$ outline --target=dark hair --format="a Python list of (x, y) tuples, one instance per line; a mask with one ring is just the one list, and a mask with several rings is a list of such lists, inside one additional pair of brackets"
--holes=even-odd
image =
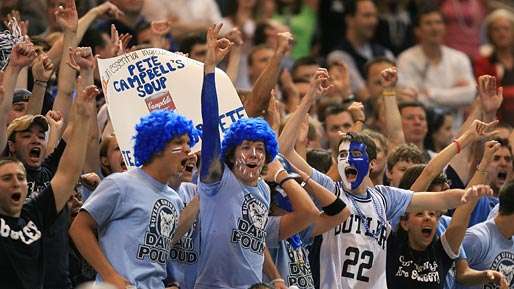
[(396, 164), (401, 161), (409, 161), (415, 164), (422, 164), (428, 162), (428, 161), (425, 155), (416, 145), (412, 144), (402, 144), (395, 149), (389, 156), (387, 160), (387, 168), (390, 172)]
[[(363, 130), (360, 132), (368, 136), (373, 140), (377, 140), (382, 148), (380, 149), (385, 153), (383, 154), (387, 156), (389, 152), (389, 148), (387, 146), (387, 140), (385, 136), (379, 132), (375, 130), (368, 128)], [(377, 146), (377, 154), (379, 153), (378, 148)]]
[(340, 141), (339, 142), (337, 147), (339, 147), (341, 143), (349, 138), (350, 138), (350, 141), (353, 141), (361, 143), (365, 145), (366, 145), (366, 151), (368, 155), (369, 161), (375, 160), (377, 155), (377, 150), (375, 142), (368, 136), (365, 134), (357, 133), (353, 132), (349, 132), (345, 134), (344, 134)]
[(363, 1), (370, 1), (374, 3), (376, 6), (376, 2), (373, 0), (347, 0), (345, 1), (344, 2), (344, 13), (345, 17), (350, 16), (355, 16), (357, 12), (358, 4), (358, 2)]
[(248, 53), (247, 60), (248, 66), (251, 66), (253, 63), (253, 57), (258, 51), (266, 49), (271, 50), (273, 50), (272, 49), (263, 44), (262, 44), (254, 46), (252, 49), (251, 48), (249, 55)]
[(201, 44), (205, 44), (206, 42), (205, 34), (203, 33), (196, 33), (194, 34), (190, 34), (183, 39), (180, 44), (180, 51), (183, 53), (190, 53), (195, 45)]
[(300, 13), (302, 9), (303, 0), (293, 0), (293, 3), (289, 5), (285, 4), (284, 1), (276, 1), (277, 3), (277, 12), (282, 15), (287, 13), (289, 14), (296, 15)]
[(499, 214), (502, 215), (510, 215), (514, 214), (514, 181), (510, 181), (501, 188), (499, 195)]
[(421, 23), (422, 17), (428, 15), (428, 14), (437, 13), (441, 15), (442, 17), (442, 14), (439, 8), (439, 6), (431, 1), (422, 1), (422, 4), (419, 5), (418, 8), (415, 19), (415, 27), (419, 27)]
[(315, 149), (308, 151), (306, 155), (306, 159), (307, 163), (315, 169), (323, 173), (327, 173), (330, 168), (332, 164), (332, 156), (330, 152), (330, 151), (322, 149)]
[[(399, 188), (409, 190), (415, 182), (425, 168), (427, 164), (417, 164), (412, 166), (405, 171), (401, 180), (399, 184)], [(431, 191), (434, 186), (448, 184), (448, 179), (445, 173), (441, 173), (433, 179), (429, 186), (428, 190)]]
[(428, 128), (427, 134), (424, 140), (424, 147), (431, 150), (435, 152), (435, 147), (433, 139), (433, 136), (443, 125), (447, 116), (452, 116), (452, 112), (448, 110), (444, 109), (434, 108), (426, 109), (427, 126)]
[(255, 284), (254, 284), (250, 287), (247, 289), (273, 289), (275, 288), (265, 283), (257, 283)]
[(500, 147), (504, 147), (508, 149), (512, 157), (512, 151), (510, 143), (508, 139), (502, 138), (494, 138), (494, 140), (498, 142), (500, 145)]
[(417, 101), (401, 101), (398, 105), (400, 113), (404, 108), (409, 107), (417, 107), (422, 108), (425, 112), (425, 114), (427, 110), (426, 108), (421, 102)]
[(319, 121), (323, 123), (324, 126), (325, 124), (326, 118), (331, 115), (336, 115), (342, 113), (342, 112), (347, 111), (347, 107), (339, 103), (332, 103), (325, 107), (321, 113), (319, 113), (318, 117)]
[(85, 33), (79, 45), (81, 47), (90, 47), (93, 49), (93, 53), (95, 53), (94, 49), (96, 48), (94, 47), (102, 47), (102, 48), (106, 46), (106, 43), (104, 39), (103, 39), (99, 30), (93, 28), (89, 28)]
[(297, 70), (302, 66), (314, 65), (318, 66), (320, 65), (316, 58), (311, 56), (306, 56), (298, 58), (294, 63), (291, 69), (291, 74), (293, 77), (294, 79)]
[(267, 39), (266, 31), (271, 25), (270, 21), (265, 20), (257, 23), (254, 34), (253, 41), (254, 46), (265, 44)]
[(369, 70), (371, 67), (372, 66), (379, 63), (386, 63), (392, 65), (390, 66), (394, 66), (397, 64), (394, 61), (384, 56), (379, 56), (381, 57), (376, 57), (368, 61), (364, 66), (364, 72), (366, 72), (366, 79), (370, 78), (369, 77)]

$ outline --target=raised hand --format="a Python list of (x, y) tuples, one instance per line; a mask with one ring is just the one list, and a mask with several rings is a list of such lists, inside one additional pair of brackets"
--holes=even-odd
[(488, 138), (493, 136), (498, 132), (495, 129), (499, 121), (498, 120), (487, 123), (478, 120), (474, 120), (472, 124), (467, 130), (465, 133), (471, 136), (473, 141), (475, 141), (481, 138)]
[(112, 56), (119, 56), (124, 54), (128, 52), (128, 45), (131, 39), (132, 39), (132, 35), (125, 33), (120, 35), (114, 24), (111, 25), (110, 45), (111, 49), (110, 50)]
[(75, 100), (76, 108), (76, 114), (84, 118), (89, 118), (95, 115), (93, 103), (96, 101), (96, 97), (100, 92), (95, 85), (90, 85), (83, 90), (79, 93)]
[(466, 192), (462, 195), (461, 199), (461, 203), (464, 204), (471, 200), (481, 198), (479, 197), (486, 196), (492, 196), (494, 193), (492, 189), (491, 189), (489, 185), (477, 185), (469, 188), (464, 191)]
[(281, 121), (281, 115), (279, 106), (281, 105), (276, 96), (276, 93), (274, 89), (272, 89), (270, 98), (266, 112), (266, 119), (267, 121), (274, 130), (278, 133), (280, 127)]
[(239, 47), (243, 45), (244, 44), (243, 37), (241, 31), (237, 28), (233, 28), (225, 35), (225, 39), (226, 38), (233, 43), (234, 43), (235, 46)]
[(351, 93), (350, 79), (349, 74), (348, 68), (346, 64), (342, 62), (337, 62), (329, 68), (329, 75), (332, 80), (334, 85), (332, 89), (331, 88), (327, 95), (334, 96), (340, 96), (344, 98), (348, 97)]
[(501, 87), (497, 89), (496, 82), (496, 78), (492, 76), (488, 75), (483, 75), (478, 78), (478, 84), (477, 89), (479, 93), (480, 101), (482, 109), (485, 113), (495, 114), (500, 107), (502, 103), (503, 99), (503, 88)]
[(391, 67), (386, 69), (381, 72), (381, 77), (380, 82), (383, 88), (386, 89), (394, 89), (396, 86), (398, 79), (398, 75), (396, 67)]
[(95, 68), (95, 57), (93, 56), (91, 47), (79, 47), (75, 48), (69, 48), (69, 56), (70, 61), (68, 65), (77, 71), (84, 70), (89, 71)]
[(33, 45), (30, 41), (26, 39), (26, 40), (15, 45), (12, 50), (9, 62), (9, 65), (12, 65), (17, 68), (20, 69), (31, 64), (36, 57), (36, 51)]
[(9, 12), (4, 23), (5, 26), (10, 28), (13, 21), (16, 22), (20, 30), (22, 36), (23, 35), (27, 35), (28, 33), (29, 21), (27, 20), (22, 20), (20, 14), (18, 10), (11, 10), (13, 11)]
[(99, 5), (94, 8), (93, 9), (97, 16), (107, 15), (108, 16), (117, 19), (121, 18), (124, 14), (118, 7), (109, 1), (107, 1)]
[(364, 123), (366, 118), (364, 110), (364, 105), (360, 102), (353, 102), (348, 108), (348, 110), (350, 113), (354, 122), (360, 121)]
[(62, 112), (51, 110), (47, 112), (45, 116), (49, 124), (49, 125), (52, 129), (56, 129), (58, 131), (62, 129), (64, 125), (64, 120)]
[(279, 55), (283, 56), (287, 54), (291, 51), (294, 42), (294, 38), (293, 35), (289, 32), (280, 32), (282, 33), (277, 33), (276, 38), (277, 36), (276, 47), (276, 51)]
[(306, 95), (310, 100), (314, 100), (318, 98), (319, 96), (324, 95), (325, 95), (328, 90), (334, 85), (329, 82), (329, 76), (327, 70), (324, 68), (318, 68), (310, 82), (310, 86), (309, 90)]
[(47, 82), (50, 78), (52, 75), (54, 71), (54, 65), (53, 63), (46, 53), (37, 50), (36, 53), (38, 55), (34, 60), (32, 64), (32, 73), (34, 77), (35, 80), (40, 81)]
[(65, 0), (64, 6), (59, 6), (55, 12), (56, 20), (59, 26), (66, 32), (76, 32), (78, 24), (78, 15), (75, 4), (75, 0)]
[(280, 178), (279, 177), (281, 171), (282, 171), (286, 172), (281, 174), (287, 174), (287, 173), (280, 162), (276, 158), (275, 160), (268, 164), (267, 166), (267, 170), (266, 175), (264, 178), (266, 181), (271, 182), (279, 183)]
[(225, 38), (218, 39), (219, 31), (221, 30), (222, 24), (216, 24), (209, 27), (207, 33), (207, 52), (205, 60), (205, 69), (213, 70), (216, 65), (223, 60), (230, 50), (233, 44), (232, 42)]
[(488, 164), (493, 160), (494, 153), (496, 153), (499, 149), (501, 146), (501, 145), (498, 141), (492, 140), (491, 141), (487, 141), (484, 146), (484, 153), (482, 159), (482, 161)]

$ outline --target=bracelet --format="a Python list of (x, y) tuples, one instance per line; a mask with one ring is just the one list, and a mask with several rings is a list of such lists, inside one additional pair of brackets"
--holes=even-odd
[(284, 179), (280, 181), (279, 186), (282, 187), (283, 187), (283, 184), (288, 181), (290, 180), (294, 180), (295, 178), (292, 176), (288, 176), (284, 178)]
[(354, 123), (358, 122), (362, 122), (364, 125), (365, 121), (364, 120), (358, 119), (353, 121), (355, 122)]
[(478, 167), (477, 165), (477, 172), (481, 173), (486, 174), (488, 173), (487, 169), (480, 169), (479, 165)]
[(281, 278), (277, 278), (273, 280), (269, 283), (272, 283), (273, 285), (278, 282), (281, 282), (285, 284), (285, 280)]
[(304, 181), (302, 182), (301, 186), (304, 187), (307, 185), (308, 185), (309, 180), (313, 179), (310, 177), (312, 176), (308, 176), (308, 178)]
[(346, 207), (346, 203), (340, 199), (338, 197), (333, 203), (327, 206), (323, 207), (323, 211), (326, 215), (330, 216), (334, 216), (338, 214)]
[(457, 154), (461, 152), (461, 146), (458, 140), (454, 139), (452, 142), (456, 144), (457, 152)]
[(34, 80), (34, 85), (38, 85), (46, 87), (47, 85), (47, 81), (38, 80)]
[(393, 89), (384, 89), (382, 94), (384, 95), (382, 96), (396, 96), (396, 91)]
[(283, 168), (282, 168), (278, 170), (275, 174), (273, 179), (275, 183), (278, 183), (277, 180), (278, 175), (282, 172), (286, 172), (287, 171)]

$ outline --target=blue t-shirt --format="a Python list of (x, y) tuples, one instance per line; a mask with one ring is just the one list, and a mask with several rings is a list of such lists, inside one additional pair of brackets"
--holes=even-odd
[[(455, 271), (455, 261), (452, 265), (452, 266), (446, 275), (446, 281), (445, 279), (444, 289), (453, 289), (455, 285), (456, 272)], [(451, 221), (451, 217), (444, 215), (440, 217), (438, 226), (436, 232), (437, 236), (441, 237), (448, 227)], [(456, 260), (461, 259), (466, 259), (465, 251), (464, 250), (462, 246), (460, 246), (459, 253), (459, 255)]]
[[(170, 261), (167, 266), (168, 280), (174, 281), (179, 283), (181, 289), (193, 289), (196, 278), (196, 272), (200, 251), (200, 237), (199, 239), (200, 226), (197, 218), (193, 224), (189, 231), (171, 248)], [(179, 188), (178, 193), (185, 207), (191, 200), (198, 195), (197, 185), (190, 183), (182, 183)]]
[[(168, 186), (159, 182), (147, 174), (140, 167), (130, 171), (111, 175), (102, 181), (98, 187), (83, 205), (82, 209), (88, 212), (96, 222), (98, 229), (98, 240), (103, 252), (116, 271), (139, 289), (153, 289), (164, 288), (163, 281), (166, 277), (166, 264), (169, 260), (171, 240), (176, 230), (178, 223), (179, 213), (183, 206), (178, 194)], [(101, 280), (99, 275), (96, 280)]]
[[(279, 216), (270, 216), (268, 224), (266, 228), (267, 234), (266, 243), (272, 258), (280, 274), (288, 286), (294, 285), (301, 289), (314, 289), (315, 287), (313, 278), (308, 258), (308, 252), (305, 248), (312, 243), (312, 238), (313, 226), (312, 224), (306, 229), (302, 231), (298, 234), (302, 242), (302, 246), (295, 250), (287, 240), (279, 240), (280, 223), (281, 217)], [(270, 278), (265, 278), (265, 281), (269, 282)]]
[[(468, 229), (463, 240), (463, 246), (466, 253), (468, 263), (471, 268), (477, 270), (493, 270), (501, 272), (505, 275), (508, 284), (510, 284), (509, 288), (514, 288), (514, 242), (513, 238), (508, 239), (504, 237), (497, 227), (493, 218), (484, 222), (476, 225)], [(464, 286), (456, 281), (456, 288), (480, 289), (485, 288), (499, 288), (493, 284), (473, 286)]]
[(237, 289), (246, 289), (256, 283), (261, 282), (264, 257), (263, 253), (266, 234), (265, 230), (270, 202), (270, 191), (266, 183), (260, 179), (255, 187), (244, 185), (239, 181), (225, 164), (223, 175), (220, 181), (209, 184), (199, 182), (200, 205), (201, 241), (201, 251), (195, 288), (200, 289), (226, 288)]

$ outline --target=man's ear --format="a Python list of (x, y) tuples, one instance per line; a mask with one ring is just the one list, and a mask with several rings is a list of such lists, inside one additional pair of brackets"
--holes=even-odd
[(408, 216), (405, 220), (403, 217), (400, 221), (400, 225), (404, 231), (408, 232)]
[(110, 168), (109, 162), (107, 157), (103, 156), (101, 158), (100, 156), (101, 163), (104, 167), (108, 167)]
[(370, 161), (370, 167), (369, 172), (370, 172), (375, 169), (376, 165), (376, 159), (374, 159)]
[(16, 151), (14, 143), (12, 140), (8, 140), (7, 145), (8, 143), (8, 148), (10, 155), (14, 155)]

